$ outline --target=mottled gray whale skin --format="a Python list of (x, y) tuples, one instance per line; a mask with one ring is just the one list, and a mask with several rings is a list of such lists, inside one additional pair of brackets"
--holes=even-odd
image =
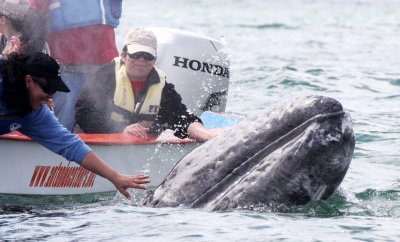
[(173, 207), (182, 205), (211, 211), (241, 208), (249, 208), (262, 205), (282, 205), (304, 204), (310, 201), (328, 198), (333, 194), (343, 179), (349, 167), (355, 144), (355, 139), (349, 114), (343, 111), (343, 107), (339, 102), (332, 98), (320, 96), (309, 96), (299, 98), (266, 112), (260, 113), (243, 121), (194, 150), (179, 161), (161, 184), (155, 190), (153, 194), (145, 199), (144, 205), (156, 207)]

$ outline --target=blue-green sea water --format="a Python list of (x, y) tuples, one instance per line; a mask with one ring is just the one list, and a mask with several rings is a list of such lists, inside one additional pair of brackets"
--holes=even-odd
[(136, 199), (132, 202), (122, 199), (120, 195), (90, 197), (33, 203), (17, 207), (3, 205), (0, 209), (0, 236), (2, 240), (26, 239), (50, 241), (228, 241), (400, 241), (400, 1), (396, 0), (223, 0), (217, 1), (199, 0), (123, 1), (123, 15), (117, 31), (117, 42), (121, 48), (123, 36), (130, 28), (138, 26), (168, 27), (181, 29), (203, 34), (226, 42), (231, 55), (231, 80), (226, 112), (247, 116), (299, 96), (314, 94), (330, 96), (338, 99), (352, 116), (356, 138), (356, 147), (350, 168), (337, 194), (328, 200), (297, 207), (284, 212), (266, 208), (262, 211), (207, 212), (185, 208), (150, 208), (137, 205), (143, 193), (136, 193)]

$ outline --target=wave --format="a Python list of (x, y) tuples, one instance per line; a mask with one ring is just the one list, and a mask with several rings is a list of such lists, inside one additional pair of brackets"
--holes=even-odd
[(295, 27), (280, 23), (270, 23), (266, 24), (255, 24), (257, 25), (241, 24), (237, 26), (243, 28), (261, 29), (297, 29), (299, 28)]

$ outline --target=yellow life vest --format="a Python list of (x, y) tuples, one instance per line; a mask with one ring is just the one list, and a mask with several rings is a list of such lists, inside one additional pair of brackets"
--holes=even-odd
[[(151, 85), (148, 89), (145, 97), (142, 103), (137, 102), (135, 98), (131, 82), (128, 77), (125, 69), (125, 65), (121, 61), (121, 57), (114, 58), (115, 64), (116, 82), (116, 86), (113, 101), (115, 105), (129, 112), (129, 113), (149, 115), (156, 117), (159, 111), (160, 104), (162, 91), (165, 85), (166, 76), (163, 72), (156, 68), (155, 68), (159, 76), (160, 82)], [(118, 121), (123, 121), (129, 124), (129, 117), (123, 114), (116, 111), (111, 112), (111, 119)], [(154, 120), (144, 120), (139, 122), (142, 126), (149, 128), (154, 122)]]

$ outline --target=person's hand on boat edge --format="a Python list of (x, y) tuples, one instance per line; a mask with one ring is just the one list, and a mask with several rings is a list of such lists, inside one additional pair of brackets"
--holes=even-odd
[(127, 133), (138, 137), (146, 139), (148, 137), (147, 133), (150, 129), (143, 126), (138, 123), (134, 123), (126, 127), (123, 131), (123, 133)]
[(126, 188), (134, 188), (139, 189), (146, 190), (146, 187), (141, 184), (145, 184), (150, 183), (149, 176), (145, 175), (136, 175), (134, 176), (121, 174), (116, 171), (110, 166), (100, 158), (91, 150), (85, 157), (81, 165), (86, 169), (95, 173), (107, 179), (112, 182), (119, 192), (123, 194), (126, 198), (130, 199), (131, 197)]
[(205, 128), (202, 123), (198, 122), (194, 122), (189, 125), (187, 130), (189, 137), (190, 138), (199, 141), (204, 141), (204, 142), (209, 140), (212, 139), (218, 135), (211, 130)]

